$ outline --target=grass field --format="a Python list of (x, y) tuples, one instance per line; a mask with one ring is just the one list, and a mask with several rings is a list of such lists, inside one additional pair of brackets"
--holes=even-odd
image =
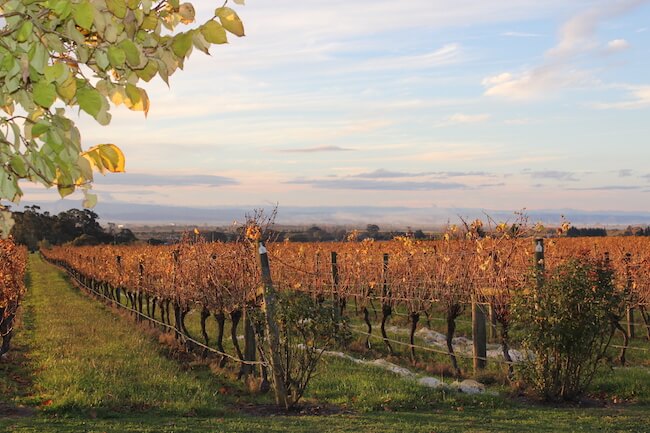
[[(500, 395), (471, 396), (428, 389), (383, 370), (361, 366), (339, 358), (324, 358), (310, 388), (304, 413), (282, 414), (272, 409), (270, 396), (249, 393), (231, 370), (212, 372), (209, 364), (175, 353), (144, 325), (136, 325), (125, 315), (108, 308), (74, 288), (59, 271), (36, 256), (31, 256), (27, 296), (22, 307), (22, 323), (14, 341), (14, 348), (7, 358), (0, 362), (0, 432), (239, 432), (257, 431), (282, 432), (460, 432), (650, 432), (650, 373), (645, 355), (635, 354), (636, 366), (603, 371), (594, 385), (594, 405), (606, 407), (546, 406), (508, 397), (503, 386), (494, 386)], [(354, 355), (372, 358), (384, 354), (383, 346), (376, 344), (374, 352), (364, 353), (359, 349)], [(445, 362), (445, 357), (429, 359), (422, 354), (422, 363)], [(193, 317), (189, 324), (196, 332), (196, 322)]]

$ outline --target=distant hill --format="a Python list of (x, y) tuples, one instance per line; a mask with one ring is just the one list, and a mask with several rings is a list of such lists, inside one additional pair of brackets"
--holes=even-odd
[[(498, 221), (514, 220), (514, 210), (488, 210), (472, 208), (450, 208), (428, 207), (424, 208), (351, 206), (331, 207), (307, 207), (285, 206), (279, 205), (276, 223), (293, 225), (308, 224), (324, 224), (351, 225), (372, 223), (381, 225), (382, 228), (411, 226), (415, 228), (443, 226), (448, 222), (457, 223), (460, 216), (467, 219), (484, 218), (486, 214)], [(235, 221), (243, 222), (246, 214), (259, 207), (271, 208), (267, 206), (227, 206), (210, 208), (167, 205), (144, 204), (110, 201), (100, 202), (94, 210), (99, 216), (102, 222), (153, 224), (183, 223), (192, 224), (228, 225)], [(569, 209), (526, 210), (531, 222), (539, 221), (550, 226), (560, 223), (562, 215), (575, 226), (607, 227), (650, 224), (650, 212), (588, 211)], [(77, 200), (59, 200), (54, 202), (23, 202), (17, 209), (34, 204), (39, 205), (45, 211), (56, 213), (80, 206)]]

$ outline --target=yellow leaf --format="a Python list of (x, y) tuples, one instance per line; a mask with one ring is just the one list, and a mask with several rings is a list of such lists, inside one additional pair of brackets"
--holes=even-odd
[(220, 20), (223, 27), (229, 32), (237, 36), (241, 37), (245, 35), (244, 30), (243, 23), (234, 10), (228, 7), (221, 7), (215, 10), (215, 14)]
[(121, 150), (113, 144), (102, 144), (95, 146), (81, 155), (85, 158), (102, 173), (106, 171), (115, 172), (125, 172), (125, 157)]
[(130, 84), (126, 84), (126, 96), (127, 98), (124, 102), (126, 106), (130, 109), (134, 111), (143, 111), (147, 116), (150, 106), (150, 102), (147, 94), (145, 90)]

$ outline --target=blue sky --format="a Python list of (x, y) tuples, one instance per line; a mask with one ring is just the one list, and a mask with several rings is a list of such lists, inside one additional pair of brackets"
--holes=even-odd
[[(437, 0), (273, 1), (247, 0), (246, 6), (234, 6), (244, 21), (247, 36), (211, 50), (211, 57), (196, 52), (167, 88), (161, 81), (146, 86), (153, 104), (146, 120), (136, 112), (113, 108), (113, 123), (105, 128), (82, 116), (78, 121), (86, 146), (107, 142), (117, 143), (126, 153), (128, 175), (97, 176), (96, 189), (102, 202), (121, 201), (192, 206), (244, 205), (255, 206), (278, 202), (281, 206), (356, 205), (426, 207), (470, 207), (492, 209), (561, 209), (650, 211), (650, 121), (650, 0), (546, 0)], [(200, 17), (208, 18), (217, 3), (194, 2)], [(49, 198), (56, 193), (27, 189), (26, 200)]]

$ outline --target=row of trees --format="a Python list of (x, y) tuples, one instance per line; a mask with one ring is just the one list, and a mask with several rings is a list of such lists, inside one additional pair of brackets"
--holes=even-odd
[(136, 238), (132, 231), (127, 228), (118, 228), (113, 224), (109, 225), (108, 229), (103, 228), (97, 220), (99, 215), (88, 209), (81, 210), (73, 209), (54, 215), (46, 211), (40, 213), (40, 206), (27, 206), (22, 212), (12, 212), (15, 223), (11, 230), (11, 234), (16, 243), (26, 245), (30, 250), (35, 251), (41, 243), (56, 245), (71, 243), (75, 245), (92, 245), (113, 243), (120, 244), (133, 242)]

